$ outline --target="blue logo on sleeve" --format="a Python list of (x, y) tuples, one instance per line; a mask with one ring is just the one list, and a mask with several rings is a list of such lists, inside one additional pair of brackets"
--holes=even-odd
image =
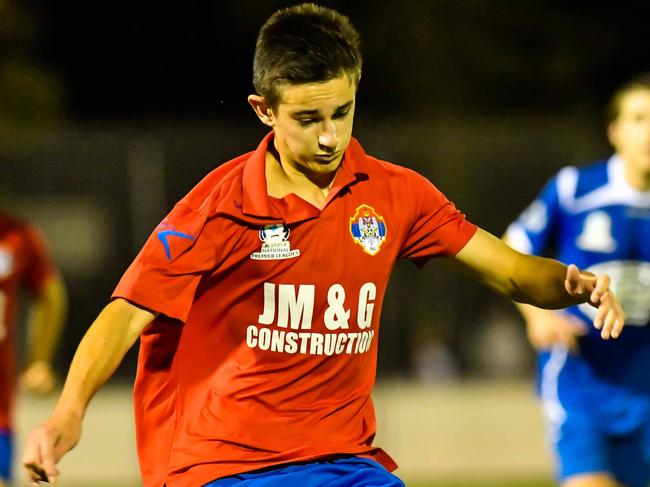
[(171, 261), (171, 253), (169, 241), (168, 239), (171, 237), (177, 237), (190, 240), (194, 240), (194, 237), (188, 234), (182, 232), (176, 231), (172, 228), (164, 230), (158, 232), (157, 236), (160, 241), (164, 247), (167, 258)]

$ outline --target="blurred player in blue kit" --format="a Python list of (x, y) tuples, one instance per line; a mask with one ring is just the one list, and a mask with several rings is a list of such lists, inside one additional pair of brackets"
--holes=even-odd
[(613, 289), (625, 310), (628, 329), (618, 342), (604, 342), (588, 325), (593, 316), (592, 310), (581, 305), (560, 311), (550, 311), (523, 304), (517, 305), (525, 319), (531, 344), (539, 351), (539, 391), (547, 428), (548, 438), (556, 453), (558, 479), (563, 487), (647, 487), (650, 483), (650, 293), (650, 72), (634, 78), (616, 91), (608, 107), (608, 138), (616, 153), (607, 160), (583, 167), (565, 167), (546, 185), (541, 194), (508, 229), (505, 238), (515, 249), (540, 256), (552, 250), (557, 260), (573, 263), (594, 273), (607, 273), (612, 277)]

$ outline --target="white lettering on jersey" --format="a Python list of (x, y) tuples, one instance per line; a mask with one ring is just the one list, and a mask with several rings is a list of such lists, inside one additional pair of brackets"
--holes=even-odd
[(376, 297), (376, 287), (374, 283), (370, 282), (363, 284), (359, 292), (359, 303), (357, 317), (357, 323), (360, 329), (365, 329), (371, 326), (374, 307), (374, 300)]
[[(337, 283), (330, 286), (327, 293), (327, 307), (323, 315), (323, 323), (327, 330), (339, 333), (318, 333), (302, 332), (312, 328), (316, 289), (315, 285), (276, 284), (267, 282), (263, 287), (263, 311), (258, 316), (258, 324), (251, 324), (246, 331), (246, 343), (248, 347), (276, 353), (322, 355), (331, 356), (335, 355), (364, 353), (370, 350), (375, 331), (369, 329), (372, 325), (377, 290), (375, 284), (371, 282), (364, 283), (359, 290), (357, 316), (357, 327), (363, 332), (348, 332), (351, 311), (345, 307), (346, 292), (344, 287)], [(275, 324), (273, 328), (257, 326)], [(297, 332), (287, 330), (302, 330)]]
[(350, 315), (350, 310), (345, 310), (344, 306), (345, 296), (345, 290), (341, 284), (335, 284), (330, 287), (327, 297), (329, 306), (325, 312), (324, 319), (325, 326), (330, 330), (345, 329), (349, 329), (348, 322)]
[(375, 330), (351, 333), (317, 333), (295, 332), (249, 325), (246, 332), (246, 342), (248, 347), (263, 350), (288, 354), (317, 355), (325, 355), (329, 356), (347, 354), (359, 354), (368, 352), (371, 348), (372, 342), (375, 334)]
[(263, 312), (258, 318), (258, 322), (261, 324), (269, 325), (273, 323), (275, 316), (275, 284), (271, 283), (264, 283), (264, 303)]
[[(296, 286), (289, 284), (280, 284), (278, 287), (278, 298), (277, 306), (278, 310), (277, 319), (277, 327), (287, 328), (289, 321), (291, 329), (311, 329), (314, 304), (314, 285), (302, 285), (298, 286), (298, 294), (296, 297)], [(276, 285), (272, 283), (264, 283), (264, 304), (263, 313), (258, 316), (258, 323), (268, 325), (273, 324), (275, 319), (276, 299)]]
[(278, 298), (278, 314), (277, 327), (287, 328), (289, 320), (291, 321), (291, 329), (311, 329), (314, 301), (315, 285), (298, 285), (298, 296), (296, 296), (295, 286), (290, 284), (280, 284)]

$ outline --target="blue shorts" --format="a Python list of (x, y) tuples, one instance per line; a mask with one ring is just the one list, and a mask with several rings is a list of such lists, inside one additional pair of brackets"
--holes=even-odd
[(13, 455), (13, 435), (11, 431), (7, 429), (0, 429), (0, 479), (8, 482), (11, 481), (11, 475)]
[(203, 487), (225, 487), (229, 486), (246, 487), (317, 487), (321, 486), (336, 487), (404, 487), (404, 483), (378, 463), (372, 460), (353, 456), (284, 466), (222, 478), (204, 485)]
[(574, 475), (594, 473), (609, 473), (620, 483), (630, 487), (647, 487), (650, 483), (650, 416), (647, 405), (647, 399), (642, 394), (637, 396), (629, 394), (618, 386), (604, 383), (594, 375), (592, 368), (581, 359), (557, 348), (546, 357), (541, 357), (540, 392), (546, 419), (548, 439), (555, 451), (557, 462), (557, 476), (561, 482)]
[(606, 435), (597, 429), (582, 425), (567, 425), (555, 446), (559, 462), (559, 477), (564, 480), (570, 476), (587, 473), (609, 473), (620, 483), (629, 487), (647, 487), (650, 483), (650, 458), (647, 445), (649, 439), (647, 429), (638, 430), (632, 433), (621, 436)]

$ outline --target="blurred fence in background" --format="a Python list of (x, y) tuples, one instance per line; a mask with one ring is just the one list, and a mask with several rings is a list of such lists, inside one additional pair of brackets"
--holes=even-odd
[[(215, 166), (255, 147), (265, 130), (251, 118), (247, 123), (160, 126), (151, 122), (140, 125), (64, 126), (60, 130), (0, 132), (0, 206), (31, 219), (46, 235), (69, 288), (71, 306), (68, 326), (60, 355), (60, 369), (66, 368), (82, 334), (109, 297), (112, 289), (149, 234), (174, 203)], [(415, 169), (429, 177), (473, 222), (499, 235), (541, 188), (542, 184), (562, 165), (606, 157), (609, 153), (597, 116), (561, 115), (553, 116), (472, 116), (425, 119), (365, 119), (359, 114), (354, 133), (371, 155)], [(529, 373), (532, 365), (518, 317), (510, 304), (436, 262), (417, 272), (408, 261), (397, 266), (384, 304), (379, 366), (380, 377), (414, 375), (428, 382), (444, 381), (460, 375), (510, 376)], [(136, 354), (134, 349), (118, 372), (118, 376), (132, 376)]]

